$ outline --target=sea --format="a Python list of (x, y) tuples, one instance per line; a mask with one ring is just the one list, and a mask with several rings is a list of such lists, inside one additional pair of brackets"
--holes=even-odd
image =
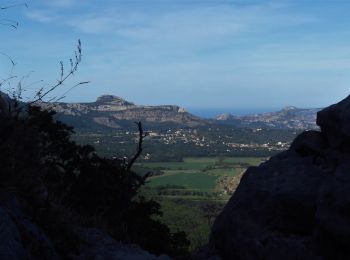
[(200, 117), (210, 119), (214, 118), (219, 115), (226, 113), (234, 115), (247, 115), (256, 114), (279, 111), (282, 108), (187, 108), (186, 110), (190, 113)]

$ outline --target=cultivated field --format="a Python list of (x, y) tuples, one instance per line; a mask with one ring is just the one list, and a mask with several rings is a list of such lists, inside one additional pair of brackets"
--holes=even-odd
[[(220, 193), (225, 194), (229, 192), (220, 185), (220, 181), (225, 175), (227, 180), (236, 177), (241, 174), (250, 166), (256, 166), (266, 160), (266, 158), (248, 157), (226, 157), (222, 158), (212, 157), (202, 157), (198, 158), (186, 158), (181, 162), (152, 162), (139, 164), (138, 167), (142, 168), (146, 171), (158, 170), (162, 174), (149, 178), (148, 187), (156, 188), (165, 190), (166, 189), (173, 191), (176, 190), (182, 191), (178, 195), (182, 197), (184, 193), (189, 194), (190, 191), (196, 192), (200, 191), (208, 193)], [(175, 192), (173, 192), (168, 196), (175, 196)]]
[[(219, 212), (225, 204), (239, 183), (242, 173), (250, 166), (256, 166), (266, 160), (266, 158), (249, 157), (226, 157), (222, 158), (212, 157), (202, 157), (198, 158), (186, 158), (181, 162), (158, 162), (140, 163), (136, 165), (136, 171), (143, 173), (150, 171), (154, 171), (159, 174), (149, 178), (143, 192), (145, 196), (153, 198), (160, 203), (163, 213), (158, 219), (168, 225), (173, 232), (184, 230), (192, 230), (187, 236), (191, 243), (191, 250), (195, 250), (207, 242), (211, 225)], [(211, 213), (213, 217), (208, 219)]]

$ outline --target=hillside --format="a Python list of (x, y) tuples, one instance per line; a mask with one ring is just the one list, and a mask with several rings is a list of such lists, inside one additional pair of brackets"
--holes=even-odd
[(167, 123), (190, 127), (205, 125), (205, 121), (189, 113), (185, 109), (172, 105), (152, 106), (136, 105), (119, 97), (110, 95), (104, 95), (97, 98), (96, 102), (86, 103), (41, 103), (40, 105), (45, 108), (51, 108), (57, 112), (63, 121), (71, 123), (74, 126), (78, 128), (92, 128), (105, 127), (115, 129), (121, 128), (124, 126), (130, 126), (130, 123), (137, 121), (153, 124)]
[(215, 156), (219, 154), (227, 156), (270, 156), (289, 147), (290, 143), (301, 130), (316, 128), (313, 118), (318, 109), (299, 109), (290, 107), (278, 112), (240, 117), (231, 116), (227, 117), (219, 117), (215, 120), (207, 120), (193, 115), (178, 106), (165, 105), (161, 106), (152, 106), (136, 105), (119, 97), (109, 95), (105, 95), (98, 98), (95, 102), (87, 103), (42, 103), (41, 106), (56, 110), (58, 119), (74, 127), (76, 132), (74, 139), (83, 145), (93, 143), (99, 154), (109, 157), (121, 153), (120, 155), (131, 154), (137, 134), (134, 122), (141, 121), (145, 130), (149, 135), (145, 140), (148, 160), (179, 160), (187, 156)]
[(297, 108), (292, 106), (286, 107), (279, 111), (274, 112), (241, 116), (227, 114), (222, 114), (211, 120), (207, 120), (196, 116), (186, 111), (185, 109), (175, 105), (147, 106), (149, 105), (137, 105), (120, 97), (109, 95), (104, 95), (97, 98), (96, 102), (86, 103), (41, 103), (41, 107), (51, 108), (57, 112), (61, 120), (79, 129), (89, 130), (93, 131), (100, 130), (111, 130), (132, 127), (135, 121), (140, 121), (149, 127), (154, 128), (170, 128), (187, 127), (194, 128), (203, 126), (218, 125), (224, 125), (233, 126), (237, 128), (246, 128), (255, 129), (259, 128), (266, 129), (296, 129), (300, 130), (313, 129), (317, 129), (316, 121), (316, 113), (321, 109), (305, 109)]
[(305, 109), (297, 108), (292, 106), (288, 106), (279, 111), (275, 112), (266, 113), (249, 115), (241, 116), (237, 116), (229, 114), (223, 114), (219, 115), (215, 118), (215, 122), (227, 124), (239, 127), (256, 128), (263, 128), (286, 129), (317, 129), (316, 120), (316, 114), (321, 109)]

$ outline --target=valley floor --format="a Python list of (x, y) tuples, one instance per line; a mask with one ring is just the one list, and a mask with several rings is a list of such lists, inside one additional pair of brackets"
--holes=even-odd
[(238, 185), (241, 177), (245, 170), (251, 166), (256, 166), (265, 161), (267, 157), (187, 157), (181, 162), (144, 162), (136, 164), (134, 170), (141, 173), (153, 172), (142, 192), (146, 197), (154, 199), (160, 203), (163, 215), (157, 218), (170, 227), (173, 232), (184, 230), (191, 230), (188, 236), (191, 243), (190, 248), (191, 251), (195, 250), (207, 242), (211, 226), (215, 218), (226, 203)]

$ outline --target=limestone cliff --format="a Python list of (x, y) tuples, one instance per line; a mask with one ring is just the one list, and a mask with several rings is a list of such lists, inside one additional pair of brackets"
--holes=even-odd
[(189, 113), (184, 109), (178, 106), (170, 105), (152, 106), (136, 105), (119, 97), (111, 95), (105, 95), (98, 98), (95, 102), (87, 103), (41, 103), (41, 106), (47, 108), (51, 108), (60, 114), (68, 116), (79, 117), (83, 116), (90, 119), (92, 122), (112, 128), (118, 128), (118, 122), (123, 120), (162, 123), (173, 123), (193, 127), (205, 124), (204, 120)]

